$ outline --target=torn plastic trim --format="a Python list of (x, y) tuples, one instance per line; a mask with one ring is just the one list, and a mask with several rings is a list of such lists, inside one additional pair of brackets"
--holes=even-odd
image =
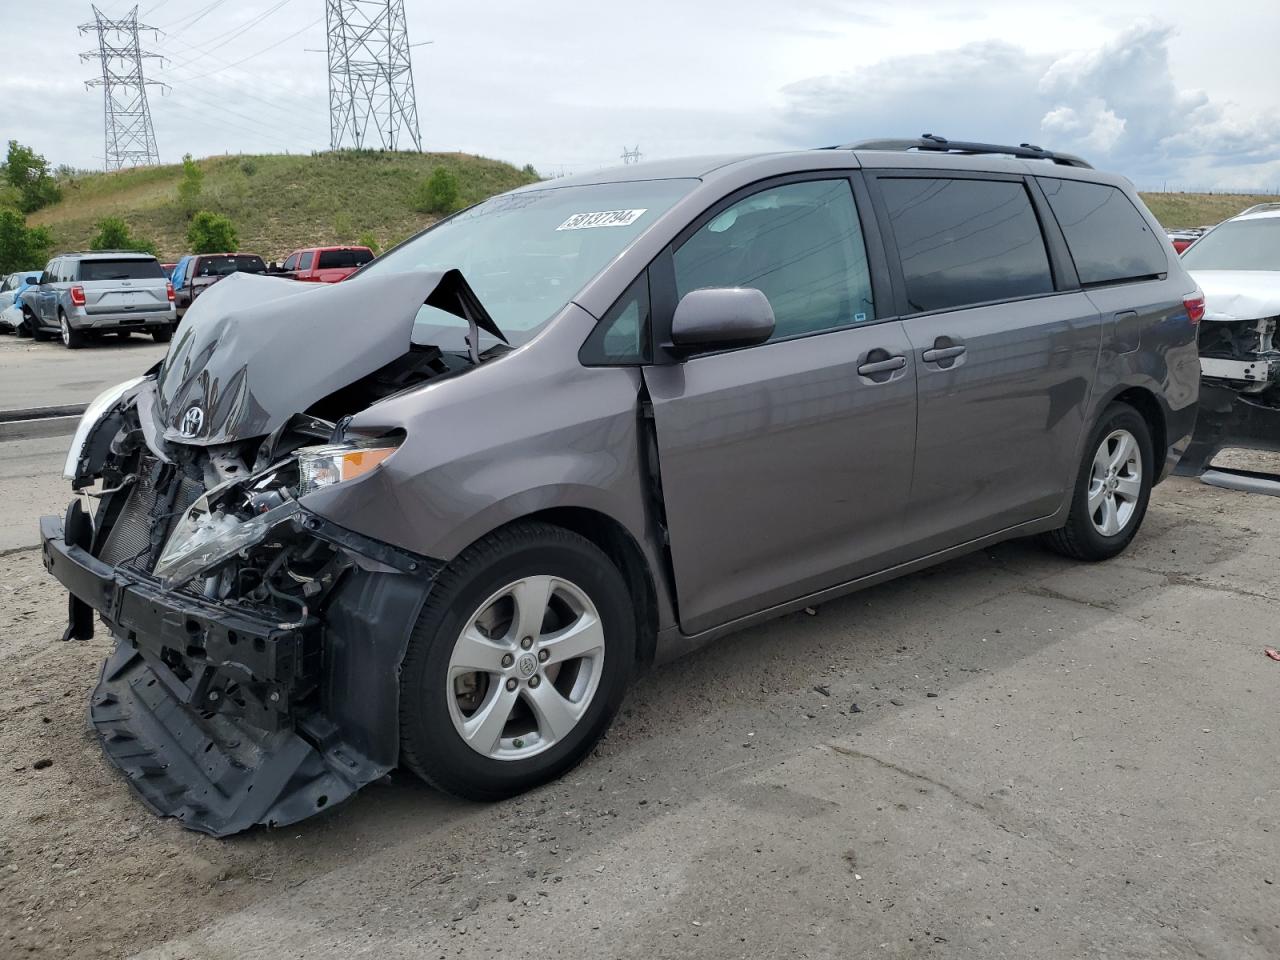
[[(63, 470), (64, 478), (72, 481), (77, 489), (82, 485), (81, 481), (93, 474), (105, 458), (106, 448), (101, 442), (95, 444), (93, 450), (86, 456), (86, 450), (91, 434), (105, 432), (99, 429), (110, 414), (118, 414), (122, 401), (127, 399), (135, 389), (148, 378), (144, 376), (134, 378), (104, 390), (87, 406), (72, 438)], [(107, 443), (113, 438), (118, 429), (117, 425), (105, 435)]]

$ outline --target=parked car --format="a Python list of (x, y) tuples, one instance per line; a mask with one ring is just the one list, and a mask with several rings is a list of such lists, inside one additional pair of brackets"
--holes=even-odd
[(24, 328), (22, 310), (23, 305), (21, 295), (25, 289), (39, 281), (40, 271), (20, 271), (7, 275), (0, 284), (0, 331), (16, 333), (23, 332)]
[(1186, 446), (1197, 410), (1199, 292), (1127, 179), (1046, 150), (923, 139), (780, 154), (667, 161), (522, 187), (437, 223), (344, 282), (320, 289), (239, 273), (209, 289), (161, 368), (103, 393), (83, 415), (65, 469), (76, 490), (100, 480), (105, 489), (92, 525), (76, 500), (64, 517), (41, 520), (46, 568), (73, 593), (68, 637), (88, 636), (96, 610), (117, 638), (89, 706), (104, 749), (151, 808), (218, 836), (258, 823), (287, 824), (334, 805), (399, 763), (452, 794), (492, 801), (565, 773), (591, 750), (618, 708), (636, 664), (675, 657), (726, 633), (1014, 537), (1037, 535), (1066, 556), (1097, 562), (1121, 553), (1140, 529), (1151, 492)]
[(260, 256), (242, 253), (220, 253), (183, 256), (169, 275), (175, 291), (177, 313), (180, 319), (200, 294), (210, 286), (225, 277), (238, 272), (265, 274), (268, 268)]
[(1167, 235), (1175, 251), (1181, 254), (1199, 238), (1205, 232), (1205, 228), (1182, 228), (1167, 231)]
[(59, 335), (67, 348), (76, 349), (85, 345), (88, 337), (108, 332), (127, 335), (135, 331), (150, 333), (157, 342), (169, 342), (176, 321), (174, 289), (165, 276), (157, 259), (149, 254), (125, 251), (97, 251), (63, 254), (51, 260), (42, 272), (38, 286), (29, 287), (23, 294), (24, 318), (37, 341)]
[(374, 259), (374, 253), (368, 248), (361, 245), (306, 248), (294, 251), (284, 262), (282, 270), (283, 275), (302, 281), (331, 283), (343, 280)]
[(1210, 230), (1182, 255), (1182, 263), (1204, 292), (1206, 312), (1199, 339), (1204, 396), (1192, 444), (1179, 470), (1196, 476), (1209, 468), (1218, 452), (1227, 445), (1280, 452), (1280, 202), (1257, 204)]

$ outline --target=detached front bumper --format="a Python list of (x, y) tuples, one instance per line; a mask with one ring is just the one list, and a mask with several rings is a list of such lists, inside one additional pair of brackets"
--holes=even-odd
[(398, 758), (398, 670), (412, 626), (432, 584), (434, 568), (414, 572), (350, 570), (320, 615), (294, 624), (276, 622), (254, 610), (168, 589), (146, 573), (105, 563), (65, 538), (61, 519), (44, 516), (40, 527), (45, 567), (76, 597), (98, 613), (117, 639), (116, 650), (105, 660), (88, 714), (107, 755), (150, 809), (200, 831), (222, 837), (257, 824), (282, 825), (295, 822), (341, 801), (394, 767)]

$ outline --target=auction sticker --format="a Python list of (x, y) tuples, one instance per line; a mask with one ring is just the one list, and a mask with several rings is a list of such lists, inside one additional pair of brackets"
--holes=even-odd
[(600, 227), (615, 227), (628, 226), (634, 223), (640, 216), (646, 212), (647, 208), (640, 209), (618, 210), (577, 213), (570, 216), (555, 229), (558, 231), (584, 229)]

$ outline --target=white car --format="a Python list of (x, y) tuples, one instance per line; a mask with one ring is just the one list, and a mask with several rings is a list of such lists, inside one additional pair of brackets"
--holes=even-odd
[(1215, 454), (1223, 447), (1234, 446), (1280, 451), (1280, 265), (1280, 201), (1253, 206), (1209, 231), (1182, 254), (1182, 263), (1203, 292), (1206, 310), (1198, 333), (1202, 379), (1200, 412), (1194, 439), (1178, 470), (1197, 474), (1208, 468)]

